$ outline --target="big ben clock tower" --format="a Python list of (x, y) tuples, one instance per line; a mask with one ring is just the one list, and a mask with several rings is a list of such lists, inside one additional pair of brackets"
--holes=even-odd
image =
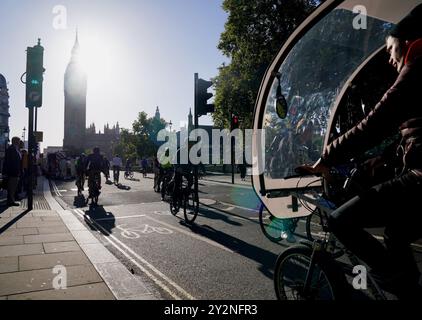
[(85, 148), (86, 120), (86, 107), (87, 85), (87, 78), (86, 74), (82, 68), (80, 62), (80, 48), (78, 40), (78, 34), (76, 34), (76, 40), (72, 52), (71, 59), (66, 69), (64, 80), (65, 108), (64, 125), (64, 136), (63, 147), (70, 155), (82, 152)]

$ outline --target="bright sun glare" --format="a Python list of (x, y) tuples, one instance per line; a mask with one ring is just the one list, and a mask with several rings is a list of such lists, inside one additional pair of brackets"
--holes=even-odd
[(88, 76), (91, 80), (100, 79), (104, 79), (110, 76), (112, 67), (114, 63), (112, 54), (110, 50), (109, 43), (104, 41), (98, 36), (84, 37), (80, 37), (79, 44), (80, 42), (80, 60), (81, 68), (86, 72)]

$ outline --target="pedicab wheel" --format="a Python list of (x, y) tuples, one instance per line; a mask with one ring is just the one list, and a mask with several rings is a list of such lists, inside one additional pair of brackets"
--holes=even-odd
[(199, 210), (199, 198), (197, 193), (193, 190), (187, 195), (185, 195), (184, 200), (184, 213), (185, 221), (190, 224), (194, 222), (197, 217)]
[(305, 293), (305, 283), (310, 265), (312, 254), (312, 248), (305, 246), (296, 246), (286, 250), (278, 257), (275, 268), (274, 275), (274, 283), (277, 299), (282, 300), (300, 300), (317, 301), (324, 300), (328, 301), (341, 300), (346, 298), (347, 281), (344, 275), (339, 268), (335, 266), (335, 262), (327, 258), (319, 258), (315, 265), (310, 283), (310, 287)]
[(261, 229), (265, 236), (271, 241), (275, 243), (280, 243), (283, 239), (281, 235), (283, 231), (283, 225), (281, 219), (279, 219), (268, 213), (269, 215), (268, 217), (264, 217), (264, 211), (265, 207), (262, 203), (259, 212), (259, 221)]
[(309, 241), (313, 242), (317, 240), (320, 240), (324, 238), (326, 233), (324, 230), (323, 225), (323, 220), (320, 209), (316, 208), (306, 219), (306, 236)]

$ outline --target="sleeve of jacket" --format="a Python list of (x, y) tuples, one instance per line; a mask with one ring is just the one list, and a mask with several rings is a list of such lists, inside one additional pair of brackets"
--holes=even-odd
[(344, 163), (356, 156), (361, 154), (380, 143), (397, 132), (400, 125), (406, 117), (411, 106), (412, 82), (416, 80), (413, 71), (406, 65), (395, 83), (386, 93), (370, 114), (357, 125), (327, 146), (322, 156), (323, 161), (329, 165), (334, 165)]

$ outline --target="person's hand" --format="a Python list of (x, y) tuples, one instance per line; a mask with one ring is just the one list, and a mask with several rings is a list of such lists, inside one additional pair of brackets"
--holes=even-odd
[(326, 179), (330, 179), (330, 168), (324, 164), (323, 165), (322, 159), (320, 159), (313, 165), (304, 165), (299, 167), (295, 169), (296, 173), (300, 174), (301, 175), (309, 175), (322, 176)]

